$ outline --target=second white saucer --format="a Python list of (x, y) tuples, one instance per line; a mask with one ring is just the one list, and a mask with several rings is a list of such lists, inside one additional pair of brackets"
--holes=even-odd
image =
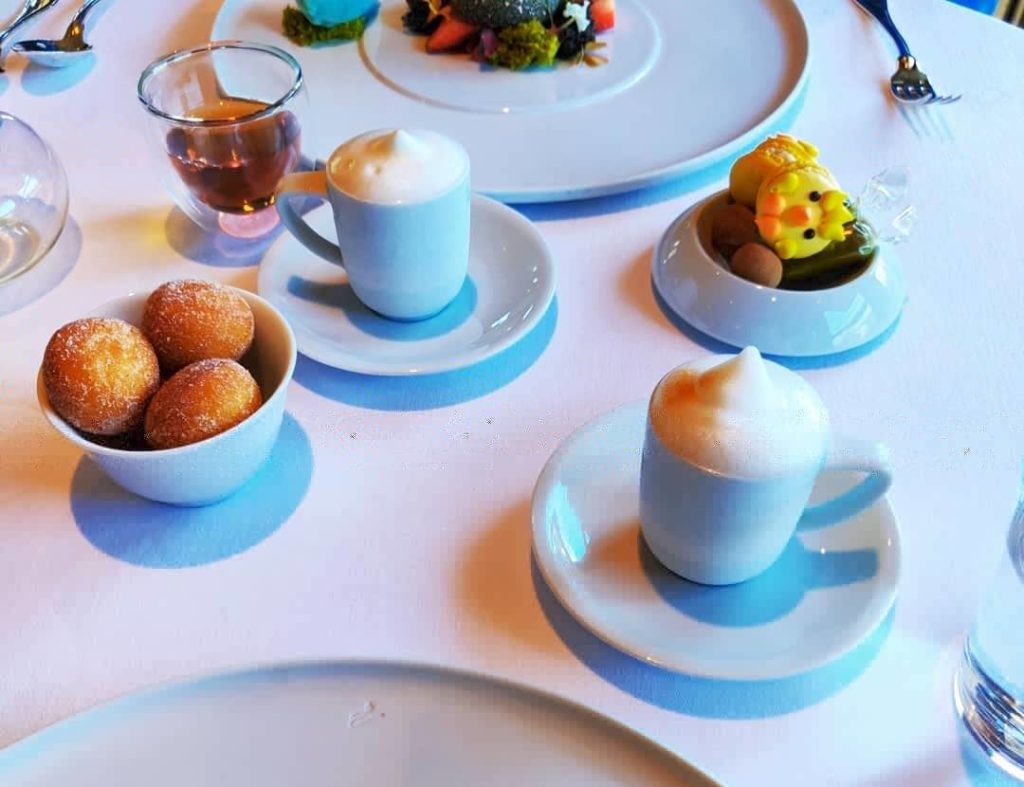
[[(798, 530), (780, 559), (763, 574), (738, 585), (714, 587), (688, 582), (663, 568), (640, 538), (638, 508), (640, 462), (647, 402), (635, 402), (600, 416), (571, 435), (549, 460), (538, 482), (533, 499), (533, 550), (543, 577), (563, 606), (586, 628), (612, 646), (655, 666), (700, 677), (739, 680), (787, 678), (820, 667), (850, 650), (877, 628), (894, 603), (899, 573), (900, 541), (895, 517), (886, 497), (851, 520), (817, 530)], [(830, 497), (855, 482), (855, 474), (823, 473), (811, 499)]]
[[(542, 319), (555, 293), (555, 272), (551, 253), (537, 229), (521, 214), (489, 198), (474, 194), (472, 203), (470, 256), (466, 284), (451, 305), (432, 318), (411, 323), (388, 320), (364, 306), (354, 294), (342, 269), (315, 256), (287, 233), (268, 250), (258, 273), (257, 291), (280, 310), (292, 325), (300, 353), (329, 366), (363, 374), (401, 376), (434, 373), (467, 367), (496, 354), (525, 336)], [(322, 205), (306, 217), (312, 227), (329, 238), (335, 233), (330, 208)], [(424, 227), (424, 232), (445, 230)]]

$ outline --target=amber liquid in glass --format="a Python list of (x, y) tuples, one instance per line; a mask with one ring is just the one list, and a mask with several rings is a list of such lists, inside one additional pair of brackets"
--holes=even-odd
[(215, 210), (237, 214), (251, 213), (273, 204), (275, 189), (283, 175), (297, 168), (300, 158), (300, 126), (294, 114), (283, 109), (273, 115), (248, 120), (244, 119), (268, 107), (265, 103), (242, 99), (226, 98), (193, 108), (189, 115), (195, 119), (215, 121), (238, 120), (234, 123), (219, 123), (207, 126), (183, 126), (172, 129), (167, 136), (167, 151), (173, 167), (194, 197)]

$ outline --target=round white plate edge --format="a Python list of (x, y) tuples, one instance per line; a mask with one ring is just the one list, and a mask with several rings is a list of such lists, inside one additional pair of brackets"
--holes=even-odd
[[(293, 328), (299, 353), (328, 367), (364, 375), (384, 377), (415, 377), (466, 369), (494, 356), (525, 338), (541, 321), (551, 308), (557, 289), (557, 269), (551, 249), (537, 227), (521, 213), (499, 201), (480, 193), (473, 193), (473, 202), (504, 217), (504, 221), (527, 234), (542, 253), (538, 265), (544, 270), (543, 287), (538, 289), (537, 307), (511, 331), (507, 332), (497, 341), (471, 352), (465, 351), (455, 354), (445, 361), (413, 367), (403, 364), (360, 362), (356, 356), (348, 354), (354, 362), (339, 367), (336, 357), (329, 357), (310, 346), (304, 331)], [(287, 315), (291, 310), (283, 306), (275, 297), (277, 290), (272, 290), (267, 282), (269, 275), (265, 273), (262, 261), (257, 272), (257, 293)], [(326, 205), (318, 210), (328, 210)]]
[[(545, 187), (504, 190), (499, 188), (485, 189), (480, 193), (503, 203), (514, 204), (532, 204), (550, 202), (563, 202), (612, 196), (664, 184), (672, 180), (705, 170), (729, 158), (772, 130), (780, 130), (789, 124), (782, 122), (803, 100), (808, 86), (811, 61), (813, 57), (810, 34), (805, 18), (796, 0), (777, 0), (787, 4), (789, 13), (799, 22), (799, 43), (804, 54), (801, 70), (788, 93), (773, 110), (747, 131), (724, 144), (682, 162), (651, 170), (607, 184), (581, 187)], [(211, 41), (226, 37), (220, 32), (224, 22), (223, 8), (229, 3), (245, 0), (223, 0), (211, 25)]]
[(881, 518), (885, 523), (888, 536), (891, 540), (891, 579), (884, 584), (890, 591), (883, 597), (876, 595), (861, 617), (867, 622), (858, 630), (862, 632), (856, 637), (852, 636), (810, 663), (801, 665), (784, 673), (756, 671), (725, 671), (715, 672), (686, 665), (682, 661), (672, 664), (650, 656), (596, 622), (580, 614), (558, 579), (560, 572), (548, 550), (538, 549), (537, 544), (548, 539), (543, 513), (543, 501), (549, 497), (553, 484), (566, 455), (593, 430), (616, 417), (625, 417), (625, 410), (646, 408), (647, 400), (635, 400), (598, 414), (581, 425), (568, 436), (548, 459), (535, 485), (531, 505), (532, 553), (546, 585), (566, 612), (586, 630), (608, 645), (646, 664), (672, 672), (705, 679), (747, 681), (784, 679), (801, 676), (832, 663), (853, 650), (879, 627), (895, 604), (902, 572), (902, 545), (898, 522), (887, 493), (875, 506), (881, 505), (884, 512)]
[(32, 732), (0, 749), (0, 776), (7, 767), (6, 760), (17, 756), (31, 745), (46, 745), (46, 737), (68, 732), (73, 725), (90, 722), (90, 716), (116, 711), (118, 705), (159, 700), (161, 695), (186, 690), (212, 681), (237, 679), (290, 671), (308, 671), (338, 669), (385, 669), (397, 671), (434, 673), (450, 680), (477, 682), (537, 700), (550, 706), (561, 708), (626, 737), (636, 744), (659, 754), (697, 784), (718, 787), (719, 783), (703, 769), (699, 768), (666, 747), (635, 729), (574, 699), (496, 674), (434, 662), (395, 659), (347, 658), (329, 659), (315, 658), (242, 664), (230, 668), (205, 671), (191, 676), (171, 678), (111, 696)]

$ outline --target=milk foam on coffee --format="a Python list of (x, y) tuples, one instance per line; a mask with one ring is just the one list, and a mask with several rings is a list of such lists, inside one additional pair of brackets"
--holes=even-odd
[(668, 450), (690, 463), (714, 472), (741, 478), (763, 478), (777, 476), (818, 462), (822, 459), (829, 432), (829, 421), (826, 408), (815, 390), (798, 375), (776, 364), (764, 361), (756, 348), (750, 346), (731, 358), (716, 356), (677, 368), (663, 378), (652, 395), (649, 411), (650, 422), (655, 433)]
[(366, 133), (347, 142), (337, 150), (330, 160), (330, 178), (341, 191), (360, 200), (389, 204), (423, 201), (439, 195), (455, 185), (466, 173), (469, 162), (463, 149), (447, 137), (432, 131), (385, 130)]

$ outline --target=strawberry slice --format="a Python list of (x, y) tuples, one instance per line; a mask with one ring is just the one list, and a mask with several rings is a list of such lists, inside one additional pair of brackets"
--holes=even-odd
[(614, 27), (615, 19), (615, 0), (592, 0), (590, 8), (591, 18), (594, 24), (595, 32), (599, 33), (610, 29)]
[(475, 35), (479, 33), (480, 26), (467, 23), (452, 16), (446, 16), (434, 32), (430, 34), (426, 42), (426, 51), (433, 53), (448, 51), (464, 45)]

